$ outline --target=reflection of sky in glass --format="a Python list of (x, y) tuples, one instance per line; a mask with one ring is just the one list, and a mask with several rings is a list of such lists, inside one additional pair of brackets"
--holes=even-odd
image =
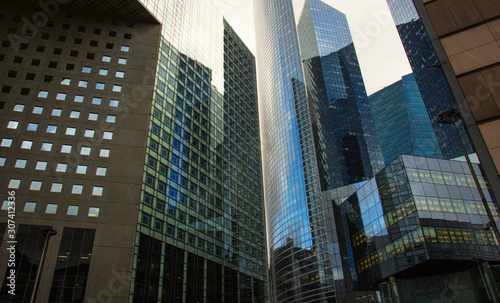
[[(361, 214), (362, 221), (364, 228), (366, 237), (370, 237), (383, 235), (387, 235), (386, 223), (384, 219), (384, 215), (382, 207), (382, 203), (380, 199), (380, 194), (378, 189), (374, 178), (358, 190), (359, 205)], [(371, 190), (376, 189), (373, 191)]]

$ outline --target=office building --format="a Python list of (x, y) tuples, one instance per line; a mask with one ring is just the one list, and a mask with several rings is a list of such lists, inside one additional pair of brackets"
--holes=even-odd
[[(485, 230), (484, 226), (489, 220), (468, 166), (465, 162), (403, 155), (398, 157), (369, 181), (347, 187), (343, 190), (338, 189), (329, 193), (336, 212), (341, 252), (349, 260), (345, 263), (344, 272), (347, 283), (356, 291), (380, 291), (382, 302), (433, 302), (448, 298), (462, 302), (479, 302), (496, 301), (500, 298), (497, 289), (500, 253), (491, 230)], [(490, 195), (491, 188), (482, 175), (478, 165), (474, 163), (474, 169), (480, 180), (481, 188), (492, 211), (497, 217), (498, 207)]]
[(323, 202), (321, 191), (371, 178), (378, 169), (383, 167), (382, 153), (376, 137), (375, 128), (355, 51), (345, 15), (319, 0), (296, 1), (282, 0), (275, 1), (255, 0), (254, 4), (256, 25), (259, 99), (265, 200), (268, 242), (270, 298), (272, 302), (323, 301), (333, 302), (343, 280), (331, 207)]
[[(264, 302), (266, 295), (265, 235), (263, 217), (255, 67), (254, 57), (210, 1), (127, 1), (39, 1), (3, 1), (0, 5), (0, 76), (1, 80), (0, 107), (0, 185), (4, 194), (0, 215), (1, 261), (9, 258), (8, 237), (15, 232), (15, 295), (10, 295), (10, 273), (2, 263), (0, 302), (29, 302), (37, 280), (36, 302)], [(8, 223), (9, 206), (7, 192), (15, 192), (15, 230)]]
[(413, 74), (402, 76), (401, 80), (369, 96), (370, 103), (370, 107), (372, 111), (379, 140), (386, 165), (393, 161), (396, 157), (402, 154), (439, 158), (443, 157), (442, 153), (420, 92), (417, 83)]

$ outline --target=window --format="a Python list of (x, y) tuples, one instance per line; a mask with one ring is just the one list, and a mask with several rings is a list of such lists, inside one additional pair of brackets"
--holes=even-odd
[(79, 206), (71, 205), (69, 207), (68, 205), (67, 215), (76, 216), (78, 215)]
[(103, 83), (98, 83), (100, 82), (96, 83), (96, 87), (95, 88), (99, 90), (104, 90), (105, 86), (105, 84)]
[(0, 157), (0, 167), (1, 167), (5, 166), (6, 158), (4, 157)]
[(95, 28), (93, 32), (94, 34), (99, 35), (101, 34), (101, 29)]
[(70, 52), (70, 56), (73, 57), (77, 57), (78, 55), (78, 51), (74, 50), (71, 50)]
[(48, 214), (56, 214), (58, 206), (57, 204), (47, 204), (45, 213)]
[(114, 48), (114, 44), (112, 43), (106, 43), (106, 48), (109, 49), (113, 49)]
[(87, 166), (83, 165), (78, 165), (76, 171), (77, 174), (81, 174), (85, 175), (87, 170)]
[(42, 184), (42, 182), (40, 181), (32, 181), (30, 186), (30, 190), (35, 191), (40, 191)]
[(90, 155), (91, 149), (91, 147), (82, 147), (80, 153), (82, 155)]
[(92, 40), (91, 40), (89, 45), (95, 47), (99, 46), (98, 45), (98, 41)]
[(7, 127), (9, 129), (17, 129), (19, 124), (19, 122), (17, 121), (9, 121)]
[(24, 169), (26, 166), (27, 160), (21, 159), (17, 159), (15, 164), (15, 168), (19, 168)]
[(43, 112), (43, 107), (35, 106), (33, 109), (32, 113), (35, 114), (42, 114)]
[(91, 73), (91, 67), (85, 66), (82, 68), (82, 73)]
[(125, 58), (119, 58), (118, 63), (118, 64), (122, 64), (123, 65), (127, 64), (127, 59)]
[(22, 211), (27, 212), (34, 212), (36, 207), (36, 202), (26, 202), (25, 205), (24, 210)]
[(35, 78), (35, 74), (33, 73), (27, 73), (25, 79), (28, 80), (34, 80)]
[(41, 150), (44, 151), (51, 151), (52, 147), (52, 143), (42, 143), (42, 145)]
[(21, 145), (21, 149), (28, 149), (28, 150), (32, 148), (32, 146), (33, 142), (31, 141), (23, 141)]
[(51, 192), (57, 193), (61, 193), (62, 191), (63, 184), (61, 183), (53, 183), (51, 187)]
[(129, 52), (129, 46), (127, 46), (123, 45), (122, 47), (121, 45), (121, 51), (125, 52)]
[(29, 93), (30, 89), (26, 88), (21, 88), (20, 93), (20, 95), (29, 95)]
[(45, 50), (45, 46), (37, 45), (36, 50), (36, 52), (44, 52)]
[(64, 101), (66, 98), (66, 94), (64, 93), (57, 93), (56, 98), (56, 100), (59, 100)]
[[(38, 59), (32, 59), (31, 64), (33, 66), (39, 66), (40, 62), (40, 60)], [(20, 63), (22, 62), (22, 58), (19, 59), (21, 60), (17, 60), (20, 62), (16, 62), (16, 59), (20, 57), (15, 57), (14, 60), (15, 63)]]
[(115, 123), (116, 121), (116, 116), (112, 115), (107, 115), (106, 122), (111, 123)]
[(95, 54), (93, 53), (87, 53), (86, 56), (87, 59), (93, 60), (95, 58)]
[(27, 127), (27, 131), (36, 131), (38, 126), (38, 123), (29, 123)]
[(115, 76), (115, 77), (120, 78), (124, 78), (124, 72), (120, 71), (116, 71)]
[(48, 96), (48, 91), (40, 91), (38, 94), (38, 98), (47, 98)]
[(88, 87), (88, 81), (80, 80), (82, 81), (79, 81), (78, 87), (82, 87), (84, 88)]
[(100, 208), (96, 207), (90, 207), (89, 209), (88, 216), (91, 217), (99, 217), (99, 214)]
[(43, 81), (47, 83), (52, 83), (53, 79), (53, 76), (49, 75), (45, 75)]
[(117, 100), (110, 100), (109, 106), (112, 107), (118, 107), (119, 103), (119, 101)]
[(63, 78), (61, 81), (61, 85), (65, 85), (66, 86), (70, 85), (71, 81), (71, 79), (69, 78)]
[(95, 196), (102, 196), (103, 194), (103, 187), (99, 187), (95, 186), (93, 188), (92, 195)]
[(15, 71), (9, 70), (7, 76), (7, 77), (14, 78), (17, 76), (17, 71)]
[(8, 187), (10, 189), (19, 189), (21, 181), (22, 180), (16, 179), (10, 179)]
[(80, 112), (78, 111), (71, 111), (70, 116), (70, 118), (77, 119), (79, 119), (80, 115)]
[(57, 126), (53, 125), (48, 125), (47, 128), (47, 133), (50, 133), (55, 134), (57, 131)]
[(122, 88), (122, 86), (120, 85), (113, 85), (112, 91), (115, 92), (121, 92)]
[(82, 103), (84, 100), (84, 96), (80, 95), (75, 95), (74, 102), (78, 103)]
[(14, 107), (13, 111), (18, 112), (23, 112), (24, 110), (25, 105), (21, 104), (16, 104)]
[(10, 93), (12, 87), (10, 86), (3, 85), (1, 91), (1, 92), (6, 93)]
[(82, 194), (83, 190), (83, 185), (73, 185), (71, 193), (74, 194)]
[(71, 153), (72, 147), (71, 145), (62, 145), (61, 149), (61, 153), (67, 154)]
[(96, 97), (94, 97), (92, 101), (92, 104), (96, 105), (100, 105), (102, 101), (102, 98)]
[(97, 167), (96, 172), (96, 176), (106, 176), (107, 168), (103, 167)]
[(11, 147), (12, 141), (14, 140), (5, 138), (3, 139), (2, 140), (0, 144), (1, 147)]
[(84, 137), (93, 138), (95, 133), (95, 130), (91, 130), (87, 129), (86, 131), (85, 129)]
[(108, 158), (110, 154), (110, 150), (108, 149), (102, 149), (100, 150), (100, 154), (99, 156), (101, 157)]
[(56, 167), (56, 172), (66, 172), (67, 168), (67, 164), (63, 163), (58, 163)]
[(103, 139), (110, 140), (112, 140), (113, 134), (112, 132), (105, 131), (103, 134)]
[(52, 116), (55, 116), (60, 117), (62, 113), (62, 109), (53, 108), (55, 109), (52, 110)]
[(57, 68), (58, 62), (53, 61), (49, 61), (48, 67), (51, 68)]
[(125, 33), (124, 36), (125, 39), (131, 39), (132, 35), (129, 33)]
[(106, 76), (108, 75), (108, 70), (106, 69), (100, 69), (99, 71), (99, 75)]
[(89, 113), (88, 120), (93, 121), (97, 121), (98, 117), (98, 114), (96, 113)]
[(47, 162), (43, 161), (38, 161), (35, 168), (36, 170), (45, 171), (47, 167)]
[(72, 71), (73, 69), (74, 71), (75, 65), (73, 64), (68, 64), (70, 63), (66, 64), (66, 70)]
[(110, 62), (111, 61), (111, 57), (109, 56), (105, 56), (105, 54), (102, 58), (102, 61), (105, 62)]

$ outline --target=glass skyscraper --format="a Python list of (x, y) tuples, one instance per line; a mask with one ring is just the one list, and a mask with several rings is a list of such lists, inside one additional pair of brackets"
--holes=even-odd
[[(72, 1), (66, 4), (4, 1), (0, 4), (0, 98), (0, 186), (5, 194), (0, 211), (0, 241), (3, 260), (12, 239), (3, 236), (16, 234), (15, 267), (16, 295), (9, 294), (10, 272), (2, 263), (0, 302), (28, 302), (36, 286), (38, 302), (266, 302), (266, 262), (255, 63), (255, 58), (211, 2), (191, 0), (128, 1)], [(8, 191), (15, 196), (15, 211), (7, 196)], [(15, 226), (7, 221), (10, 212), (15, 212)]]
[(390, 163), (398, 156), (403, 154), (436, 158), (443, 158), (442, 153), (424, 103), (414, 76), (413, 74), (402, 76), (401, 80), (369, 96), (370, 105), (374, 118), (377, 132), (386, 165)]
[(332, 228), (333, 213), (331, 207), (323, 203), (321, 191), (367, 179), (383, 166), (383, 159), (376, 135), (367, 97), (345, 15), (320, 1), (314, 0), (256, 0), (254, 4), (257, 35), (257, 49), (259, 100), (263, 164), (264, 188), (268, 249), (270, 263), (269, 280), (272, 302), (313, 301), (318, 300), (334, 302), (338, 285), (337, 281), (342, 279), (342, 271), (338, 269), (340, 259), (335, 232)]

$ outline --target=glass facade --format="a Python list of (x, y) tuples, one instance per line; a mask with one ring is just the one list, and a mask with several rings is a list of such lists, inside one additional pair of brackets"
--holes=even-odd
[(370, 105), (374, 118), (377, 132), (386, 165), (390, 163), (399, 155), (404, 154), (427, 157), (442, 158), (441, 150), (414, 76), (410, 74), (405, 76), (399, 81), (369, 96)]
[[(463, 156), (463, 152), (460, 147), (457, 136), (453, 130), (449, 125), (442, 124), (438, 124), (439, 119), (438, 114), (450, 108), (456, 109), (456, 104), (454, 100), (450, 89), (439, 63), (431, 43), (413, 3), (412, 0), (387, 0), (390, 9), (403, 45), (422, 97), (435, 133), (441, 149), (442, 154), (445, 159), (451, 159)], [(457, 123), (459, 132), (469, 154), (473, 152), (469, 138), (460, 119)]]

